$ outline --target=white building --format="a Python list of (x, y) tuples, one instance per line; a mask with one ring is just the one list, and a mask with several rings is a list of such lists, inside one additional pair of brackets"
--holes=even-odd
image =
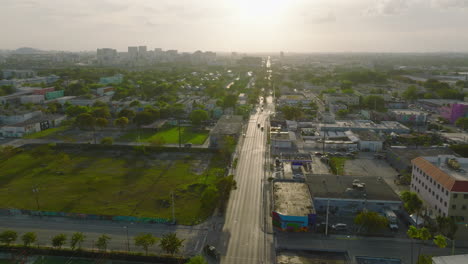
[(20, 99), (21, 104), (33, 103), (34, 104), (40, 104), (44, 103), (45, 100), (44, 95), (24, 95), (26, 96), (21, 96)]
[(287, 132), (272, 131), (271, 133), (270, 131), (270, 136), (271, 146), (276, 149), (292, 148), (296, 139), (295, 133), (291, 131)]
[(24, 136), (30, 134), (51, 128), (59, 126), (63, 120), (67, 117), (64, 115), (50, 115), (48, 116), (40, 116), (21, 122), (7, 125), (0, 127), (0, 135), (4, 137), (8, 137), (19, 138)]
[(466, 222), (468, 218), (468, 158), (461, 158), (450, 155), (437, 155), (439, 156), (419, 157), (412, 160), (412, 170), (411, 191), (416, 192), (422, 199), (427, 209), (428, 215), (434, 218), (437, 216), (447, 216), (454, 217), (457, 222)]
[(348, 137), (351, 141), (359, 143), (358, 144), (358, 149), (362, 151), (366, 151), (377, 152), (382, 150), (383, 146), (383, 141), (378, 134), (371, 130), (366, 131), (365, 130), (361, 131), (357, 131), (353, 132), (351, 131), (347, 131), (345, 132)]
[(17, 123), (24, 122), (35, 117), (41, 116), (42, 112), (40, 111), (31, 111), (33, 112), (14, 113), (6, 113), (0, 114), (0, 124), (13, 124)]
[(129, 59), (132, 60), (136, 60), (138, 57), (138, 47), (135, 47), (131, 46), (133, 47), (128, 47), (128, 51)]

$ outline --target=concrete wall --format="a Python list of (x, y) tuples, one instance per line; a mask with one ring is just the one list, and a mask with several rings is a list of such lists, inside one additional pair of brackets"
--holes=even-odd
[(284, 215), (274, 211), (272, 215), (273, 226), (282, 231), (305, 232), (309, 230), (309, 226), (315, 224), (316, 215), (312, 214), (307, 216), (294, 216)]

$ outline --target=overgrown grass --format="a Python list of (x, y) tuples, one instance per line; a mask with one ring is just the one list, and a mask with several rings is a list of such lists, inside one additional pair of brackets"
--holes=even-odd
[[(202, 208), (200, 199), (202, 191), (207, 187), (215, 185), (219, 177), (219, 171), (224, 171), (225, 164), (208, 154), (161, 153), (156, 156), (131, 154), (127, 156), (116, 156), (103, 151), (65, 153), (34, 149), (17, 154), (7, 160), (0, 160), (0, 208), (12, 208), (37, 210), (35, 197), (31, 191), (33, 187), (39, 188), (38, 197), (40, 210), (45, 211), (67, 212), (106, 215), (171, 218), (171, 191), (175, 194), (176, 216), (179, 223), (188, 224), (199, 222), (210, 215), (211, 211)], [(195, 171), (203, 165), (211, 161), (211, 165), (205, 170)]]
[(335, 175), (343, 175), (344, 173), (344, 167), (346, 160), (351, 159), (347, 157), (331, 157), (329, 160), (329, 162), (330, 168)]
[(38, 132), (24, 136), (24, 138), (29, 139), (37, 139), (46, 137), (57, 133), (62, 132), (70, 128), (70, 126), (68, 125), (63, 125), (63, 126), (52, 128), (51, 128)]
[[(131, 131), (118, 138), (117, 141), (132, 142), (152, 142), (157, 141), (161, 142), (165, 144), (179, 144), (179, 134), (178, 127), (173, 127), (161, 130), (155, 133), (148, 131), (136, 131), (138, 130)], [(208, 131), (201, 131), (195, 130), (189, 127), (181, 127), (181, 144), (190, 143), (197, 145), (202, 145), (206, 140), (208, 136)]]

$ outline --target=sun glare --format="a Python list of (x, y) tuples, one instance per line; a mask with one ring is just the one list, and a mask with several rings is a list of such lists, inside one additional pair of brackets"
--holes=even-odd
[(246, 23), (260, 24), (263, 23), (270, 23), (279, 18), (286, 7), (287, 3), (287, 0), (233, 0), (234, 4), (237, 15), (237, 17), (241, 22)]

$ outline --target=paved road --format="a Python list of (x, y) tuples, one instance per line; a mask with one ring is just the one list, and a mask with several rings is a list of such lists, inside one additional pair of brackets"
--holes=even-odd
[[(221, 244), (218, 244), (222, 257), (222, 263), (241, 263), (245, 264), (254, 263), (272, 263), (271, 255), (273, 251), (272, 246), (272, 237), (263, 231), (265, 222), (263, 194), (264, 164), (265, 160), (267, 121), (269, 110), (266, 108), (263, 112), (259, 111), (250, 117), (248, 126), (238, 162), (236, 177), (238, 189), (232, 192), (231, 198), (228, 204), (226, 214), (225, 221), (220, 239)], [(265, 128), (263, 132), (257, 126), (258, 123)]]
[[(51, 245), (51, 238), (57, 234), (64, 233), (70, 238), (73, 233), (78, 231), (84, 233), (86, 237), (85, 241), (82, 245), (83, 248), (94, 249), (94, 243), (101, 234), (108, 234), (111, 238), (108, 248), (112, 250), (127, 250), (127, 240), (131, 251), (138, 251), (143, 252), (142, 248), (137, 248), (134, 244), (133, 237), (141, 233), (150, 233), (158, 237), (170, 232), (176, 232), (179, 237), (185, 239), (182, 254), (193, 255), (199, 253), (203, 245), (203, 239), (207, 234), (207, 228), (200, 226), (193, 226), (189, 227), (181, 226), (174, 226), (162, 224), (149, 224), (107, 221), (99, 220), (83, 220), (60, 218), (17, 216), (0, 216), (0, 231), (8, 229), (15, 230), (20, 236), (27, 232), (36, 232), (38, 236), (38, 245)], [(152, 252), (161, 252), (159, 247), (155, 245), (149, 250)], [(127, 229), (128, 231), (128, 241), (127, 238)], [(18, 243), (21, 243), (18, 238)]]

